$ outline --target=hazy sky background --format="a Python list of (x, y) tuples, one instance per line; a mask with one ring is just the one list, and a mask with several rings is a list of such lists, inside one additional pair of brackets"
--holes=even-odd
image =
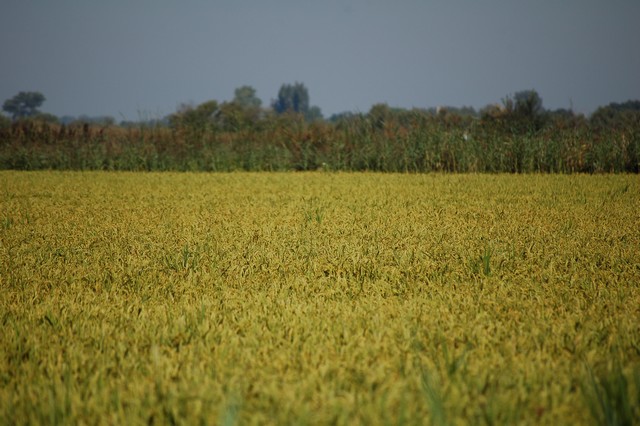
[(0, 0), (0, 103), (21, 91), (40, 91), (48, 98), (41, 110), (58, 115), (110, 115), (119, 120), (158, 118), (175, 111), (180, 103), (232, 100), (235, 87), (251, 84), (267, 107), (283, 83), (303, 82), (309, 90), (311, 105), (318, 105), (326, 116), (343, 111), (367, 112), (373, 103), (384, 102), (397, 107), (471, 106), (481, 108), (519, 90), (537, 89), (547, 109), (573, 107), (576, 112), (590, 113), (598, 106), (640, 98), (640, 0), (321, 0), (107, 0)]

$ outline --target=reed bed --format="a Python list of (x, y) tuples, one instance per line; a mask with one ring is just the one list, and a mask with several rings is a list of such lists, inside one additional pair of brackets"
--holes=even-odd
[(461, 117), (456, 115), (431, 115), (419, 112), (405, 112), (382, 120), (369, 115), (357, 115), (335, 123), (321, 122), (306, 123), (299, 115), (270, 117), (250, 125), (232, 130), (216, 128), (213, 123), (141, 126), (129, 128), (83, 124), (64, 126), (35, 121), (14, 122), (11, 126), (0, 128), (0, 169), (30, 170), (198, 171), (270, 171), (313, 170), (401, 172), (508, 173), (638, 173), (640, 169), (640, 114), (630, 114), (628, 120), (620, 120), (605, 125), (579, 117), (556, 119), (539, 128), (530, 127), (514, 119)]

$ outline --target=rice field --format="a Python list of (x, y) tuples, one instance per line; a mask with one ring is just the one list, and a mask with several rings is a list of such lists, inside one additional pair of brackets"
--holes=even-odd
[(311, 173), (232, 173), (2, 172), (0, 178), (0, 421), (5, 424), (487, 424), (637, 424), (640, 417), (640, 180), (637, 175), (567, 175)]

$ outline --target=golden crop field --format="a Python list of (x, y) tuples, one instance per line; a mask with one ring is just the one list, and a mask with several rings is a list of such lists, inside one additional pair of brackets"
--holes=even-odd
[(640, 180), (637, 175), (481, 175), (329, 173), (228, 173), (0, 172), (0, 418), (3, 424), (47, 423), (86, 424), (598, 424), (609, 420), (638, 422), (640, 411)]

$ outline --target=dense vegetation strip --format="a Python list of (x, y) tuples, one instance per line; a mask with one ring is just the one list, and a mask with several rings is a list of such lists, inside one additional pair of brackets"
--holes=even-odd
[(65, 124), (54, 123), (38, 119), (6, 120), (0, 127), (0, 168), (24, 170), (58, 169), (65, 170), (230, 171), (318, 170), (408, 172), (446, 171), (451, 172), (563, 173), (640, 172), (640, 101), (605, 106), (588, 117), (565, 110), (547, 111), (542, 108), (541, 100), (534, 91), (527, 91), (514, 100), (508, 99), (501, 106), (489, 106), (478, 113), (473, 110), (446, 108), (431, 110), (404, 110), (391, 108), (384, 104), (374, 105), (367, 114), (340, 114), (326, 120), (291, 110), (264, 110), (250, 103), (208, 101), (196, 107), (186, 107), (160, 121), (115, 125), (111, 120), (99, 125), (80, 121)]

